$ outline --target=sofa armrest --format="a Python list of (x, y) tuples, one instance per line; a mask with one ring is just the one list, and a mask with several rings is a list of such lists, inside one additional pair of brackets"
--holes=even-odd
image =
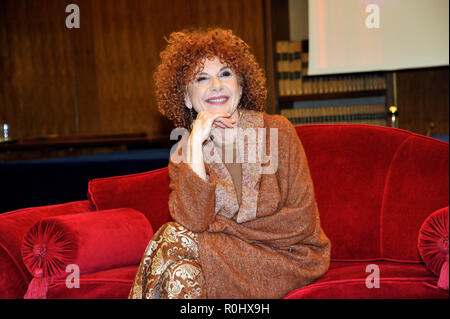
[[(5, 298), (22, 298), (24, 294), (28, 283), (32, 277), (28, 272), (22, 260), (21, 249), (23, 237), (30, 227), (43, 218), (54, 216), (87, 212), (92, 211), (91, 204), (86, 200), (55, 205), (27, 208), (0, 214), (0, 275), (0, 299)], [(20, 281), (11, 286), (11, 280), (18, 280)], [(16, 289), (16, 291), (11, 291), (11, 289)]]

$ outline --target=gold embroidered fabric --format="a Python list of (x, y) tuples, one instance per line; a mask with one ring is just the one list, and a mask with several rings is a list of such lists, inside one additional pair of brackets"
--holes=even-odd
[(150, 241), (145, 251), (137, 272), (136, 276), (128, 297), (130, 299), (187, 299), (206, 298), (206, 288), (198, 253), (198, 235), (188, 230), (179, 224), (174, 222), (163, 224)]

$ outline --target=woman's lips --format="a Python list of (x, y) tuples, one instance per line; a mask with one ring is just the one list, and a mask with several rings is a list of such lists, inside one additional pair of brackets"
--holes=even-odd
[(221, 105), (227, 102), (229, 98), (228, 96), (219, 96), (217, 97), (213, 97), (206, 100), (206, 102), (210, 104)]

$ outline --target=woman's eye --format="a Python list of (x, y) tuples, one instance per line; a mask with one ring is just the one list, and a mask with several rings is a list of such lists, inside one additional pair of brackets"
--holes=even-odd
[(231, 72), (229, 71), (224, 71), (221, 75), (225, 77), (231, 76)]
[(199, 78), (198, 77), (196, 81), (198, 82), (201, 82), (207, 79), (205, 78), (207, 77), (200, 77)]

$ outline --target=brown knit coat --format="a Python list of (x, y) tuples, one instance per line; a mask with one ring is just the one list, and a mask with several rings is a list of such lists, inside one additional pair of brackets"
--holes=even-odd
[[(294, 289), (310, 284), (325, 273), (329, 266), (331, 244), (321, 228), (318, 210), (314, 194), (314, 189), (305, 152), (293, 126), (287, 119), (279, 115), (268, 115), (262, 112), (244, 110), (243, 115), (239, 123), (241, 128), (278, 128), (278, 167), (275, 173), (261, 173), (260, 168), (264, 166), (260, 161), (248, 164), (249, 147), (247, 138), (239, 147), (244, 159), (242, 166), (242, 202), (239, 207), (231, 177), (222, 162), (205, 164), (208, 177), (208, 181), (203, 180), (185, 163), (173, 160), (174, 154), (181, 155), (181, 142), (169, 161), (170, 186), (169, 209), (173, 219), (190, 230), (199, 234), (199, 250), (201, 265), (206, 281), (208, 298), (281, 298)], [(268, 154), (270, 149), (270, 133), (267, 129), (267, 137), (264, 141)], [(204, 145), (204, 153), (213, 143), (209, 138)]]

